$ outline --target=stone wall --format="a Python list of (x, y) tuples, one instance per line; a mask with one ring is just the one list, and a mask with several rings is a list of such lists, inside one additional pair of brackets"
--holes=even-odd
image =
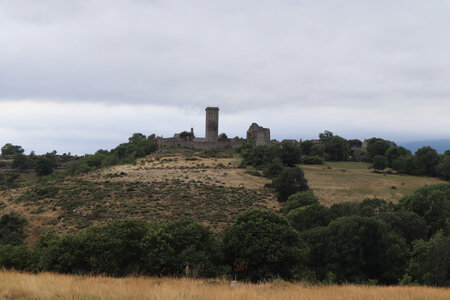
[(252, 123), (250, 127), (247, 132), (247, 140), (252, 140), (254, 144), (258, 146), (261, 145), (268, 145), (270, 142), (270, 129), (266, 128), (264, 128), (256, 123)]
[(195, 139), (194, 141), (184, 140), (176, 138), (156, 138), (160, 149), (169, 148), (188, 148), (202, 150), (206, 150), (225, 149), (230, 148), (235, 149), (239, 147), (247, 141), (244, 139), (230, 139), (223, 141), (212, 142), (208, 142), (204, 139)]

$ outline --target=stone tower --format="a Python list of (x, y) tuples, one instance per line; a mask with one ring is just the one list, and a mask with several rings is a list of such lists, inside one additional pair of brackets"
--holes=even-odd
[(206, 113), (206, 123), (205, 134), (205, 138), (207, 142), (218, 142), (218, 124), (219, 108), (217, 107), (208, 107), (205, 109)]

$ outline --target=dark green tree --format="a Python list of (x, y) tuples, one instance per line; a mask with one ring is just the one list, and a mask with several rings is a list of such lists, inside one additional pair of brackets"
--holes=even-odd
[(228, 264), (233, 266), (235, 276), (240, 279), (255, 281), (279, 277), (286, 279), (292, 279), (297, 277), (303, 270), (302, 266), (307, 254), (307, 250), (301, 240), (297, 231), (290, 227), (288, 221), (283, 217), (278, 215), (271, 211), (266, 211), (254, 209), (239, 215), (234, 224), (227, 228), (224, 233), (223, 240), (225, 254)]
[(219, 244), (213, 232), (207, 227), (197, 223), (191, 219), (186, 218), (180, 220), (174, 221), (164, 224), (157, 224), (151, 227), (143, 239), (141, 245), (144, 255), (144, 260), (146, 268), (146, 273), (152, 275), (186, 275), (196, 277), (214, 277), (224, 272), (223, 259), (223, 255)]
[(220, 133), (218, 137), (219, 141), (224, 141), (228, 140), (228, 135), (227, 137), (226, 133)]
[(412, 252), (411, 259), (408, 270), (408, 273), (412, 276), (414, 280), (421, 284), (436, 286), (450, 286), (450, 238), (440, 231), (435, 234), (429, 241), (421, 240), (414, 241), (414, 248)]
[(293, 167), (301, 162), (301, 148), (298, 146), (290, 142), (283, 142), (281, 145), (281, 150), (280, 157), (283, 164), (284, 165), (289, 167)]
[[(319, 134), (320, 141), (324, 147), (324, 151), (327, 155), (330, 160), (337, 161), (345, 161), (349, 159), (350, 151), (349, 142), (345, 139), (339, 136), (335, 136), (332, 132), (328, 131), (324, 131), (326, 132)], [(314, 153), (310, 155), (315, 155)]]
[(309, 188), (307, 183), (307, 179), (305, 178), (303, 170), (297, 167), (285, 167), (281, 172), (279, 176), (278, 176), (272, 180), (273, 184), (278, 195), (278, 201), (285, 202), (289, 196), (297, 192), (304, 191), (308, 190)]
[(373, 160), (375, 156), (380, 155), (385, 156), (387, 151), (391, 146), (395, 146), (395, 143), (394, 143), (390, 141), (379, 138), (372, 138), (368, 140), (367, 153), (368, 158), (371, 162)]
[(372, 168), (378, 171), (382, 171), (383, 170), (387, 167), (388, 161), (386, 157), (382, 155), (376, 155), (372, 160)]
[(51, 174), (56, 166), (56, 162), (51, 159), (45, 156), (41, 156), (37, 159), (36, 164), (35, 171), (38, 176), (45, 176)]
[(27, 223), (27, 220), (15, 213), (8, 214), (4, 214), (0, 219), (0, 245), (10, 244), (13, 245), (19, 245), (23, 244), (25, 238), (25, 234), (24, 230)]
[(412, 245), (413, 240), (422, 239), (427, 239), (428, 235), (428, 227), (425, 220), (420, 216), (414, 212), (401, 210), (402, 211), (388, 212), (379, 213), (378, 217), (390, 226), (393, 231), (404, 238), (407, 244), (408, 245)]
[(21, 146), (17, 145), (13, 145), (10, 143), (6, 143), (1, 149), (1, 153), (3, 156), (6, 155), (11, 155), (22, 154), (24, 153), (24, 149)]
[(328, 225), (330, 221), (329, 208), (319, 204), (310, 205), (299, 207), (292, 210), (286, 215), (286, 217), (291, 225), (298, 231), (302, 231), (316, 227), (324, 226)]
[(416, 151), (415, 156), (419, 165), (419, 174), (424, 175), (435, 176), (436, 174), (436, 168), (440, 161), (440, 159), (439, 155), (436, 151), (436, 150), (428, 146), (420, 148)]
[(32, 169), (34, 166), (34, 160), (27, 156), (23, 154), (15, 154), (13, 160), (11, 164), (11, 167), (15, 169), (19, 169), (23, 170)]
[(418, 189), (410, 196), (406, 196), (400, 200), (400, 206), (406, 210), (414, 212), (425, 219), (430, 230), (429, 235), (435, 234), (437, 231), (442, 230), (448, 234), (450, 233), (450, 183), (445, 183), (441, 184), (429, 185)]
[[(398, 282), (398, 279), (402, 277), (406, 269), (408, 256), (408, 248), (402, 238), (390, 230), (389, 226), (385, 223), (372, 217), (349, 216), (336, 219), (329, 224), (326, 230), (321, 232), (323, 235), (321, 239), (317, 237), (314, 241), (317, 245), (311, 244), (311, 252), (316, 251), (323, 255), (323, 262), (318, 262), (319, 265), (326, 266), (327, 271), (333, 273), (337, 282), (365, 282), (371, 279), (376, 279), (385, 284), (393, 284)], [(316, 254), (311, 253), (312, 257)]]
[(441, 161), (437, 167), (436, 166), (437, 174), (438, 176), (446, 180), (450, 181), (450, 155), (444, 155)]
[(312, 190), (309, 190), (305, 191), (297, 192), (289, 196), (287, 200), (286, 205), (283, 210), (284, 213), (287, 214), (292, 210), (301, 207), (315, 204), (319, 204), (319, 201)]

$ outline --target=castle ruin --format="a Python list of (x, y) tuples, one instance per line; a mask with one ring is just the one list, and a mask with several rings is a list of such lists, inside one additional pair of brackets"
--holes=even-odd
[(263, 145), (268, 145), (270, 142), (270, 129), (266, 128), (264, 128), (256, 123), (252, 123), (250, 127), (247, 131), (247, 140), (252, 140), (255, 146)]
[(238, 137), (231, 139), (219, 139), (218, 135), (219, 119), (219, 107), (207, 107), (205, 110), (206, 114), (205, 127), (205, 138), (198, 138), (194, 136), (194, 132), (192, 128), (188, 135), (187, 132), (176, 134), (171, 138), (156, 137), (160, 149), (166, 148), (179, 147), (203, 150), (210, 150), (231, 148), (235, 149), (240, 147), (243, 144), (250, 140), (256, 145), (268, 145), (270, 142), (270, 129), (262, 127), (255, 123), (251, 125), (247, 132), (247, 139), (239, 138)]
[(205, 138), (207, 142), (218, 142), (218, 122), (219, 108), (217, 107), (208, 107), (204, 110), (206, 111), (205, 134)]

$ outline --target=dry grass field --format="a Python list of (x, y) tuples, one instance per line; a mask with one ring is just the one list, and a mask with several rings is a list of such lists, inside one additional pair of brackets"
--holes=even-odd
[(261, 284), (249, 284), (239, 283), (234, 286), (230, 286), (230, 282), (225, 280), (203, 280), (135, 277), (117, 278), (64, 275), (45, 273), (31, 274), (7, 271), (0, 271), (0, 299), (146, 299), (163, 300), (167, 299), (200, 300), (253, 300), (276, 299), (290, 300), (299, 299), (345, 300), (358, 299), (389, 299), (393, 300), (408, 299), (450, 299), (450, 289), (446, 288), (391, 286), (393, 287), (345, 285), (340, 286), (332, 285), (319, 286), (300, 283), (277, 282)]
[(379, 173), (373, 173), (369, 168), (370, 164), (362, 162), (328, 162), (324, 165), (301, 165), (310, 186), (318, 197), (321, 203), (325, 205), (346, 201), (360, 201), (366, 198), (371, 198), (376, 197), (396, 202), (404, 196), (410, 195), (417, 189), (427, 184), (436, 184), (444, 181), (431, 177), (425, 177)]

